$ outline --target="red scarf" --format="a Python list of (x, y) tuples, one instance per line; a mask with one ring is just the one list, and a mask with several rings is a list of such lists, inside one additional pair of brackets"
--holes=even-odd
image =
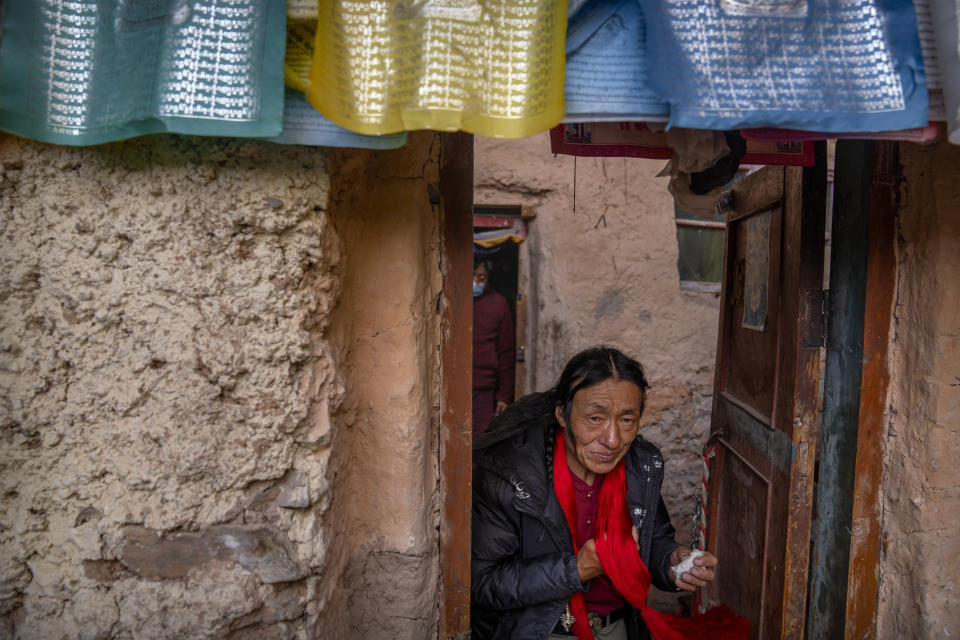
[[(651, 577), (648, 569), (640, 557), (632, 533), (632, 525), (627, 506), (624, 464), (622, 459), (604, 480), (600, 493), (595, 538), (596, 552), (605, 572), (618, 592), (625, 597), (632, 606), (639, 610), (646, 625), (656, 640), (746, 640), (749, 636), (749, 622), (744, 618), (735, 615), (724, 605), (718, 606), (701, 615), (690, 617), (680, 617), (658, 612), (645, 605), (651, 584)], [(559, 429), (554, 450), (553, 471), (554, 489), (565, 515), (571, 533), (575, 553), (579, 552), (581, 545), (578, 534), (575, 496), (566, 457), (564, 430)], [(570, 608), (575, 619), (573, 630), (578, 640), (593, 640), (594, 636), (589, 623), (583, 594), (579, 591), (571, 597)]]

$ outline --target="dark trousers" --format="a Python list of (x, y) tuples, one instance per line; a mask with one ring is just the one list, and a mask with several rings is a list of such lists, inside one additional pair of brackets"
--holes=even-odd
[(473, 406), (473, 426), (472, 431), (474, 438), (487, 429), (494, 415), (496, 400), (496, 393), (495, 389), (478, 389), (474, 388), (472, 396)]

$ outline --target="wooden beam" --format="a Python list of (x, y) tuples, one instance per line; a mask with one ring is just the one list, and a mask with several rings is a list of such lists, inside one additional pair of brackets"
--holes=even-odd
[(440, 605), (439, 638), (468, 638), (470, 629), (470, 564), (472, 485), (471, 377), (472, 373), (472, 252), (473, 136), (460, 133), (441, 134), (440, 203), (443, 278), (441, 305), (441, 386), (439, 435), (440, 513)]
[[(804, 634), (809, 562), (809, 547), (814, 486), (814, 465), (818, 435), (817, 397), (820, 355), (819, 348), (804, 345), (805, 326), (809, 321), (800, 297), (806, 292), (820, 290), (823, 282), (823, 251), (826, 210), (826, 144), (818, 141), (815, 145), (815, 166), (802, 168), (788, 167), (786, 173), (784, 223), (784, 265), (781, 291), (791, 295), (782, 302), (782, 318), (799, 318), (791, 332), (782, 334), (778, 366), (784, 372), (781, 379), (794, 379), (793, 395), (782, 394), (785, 403), (794, 402), (793, 406), (782, 406), (779, 400), (773, 420), (775, 426), (792, 420), (792, 439), (794, 455), (790, 473), (790, 518), (788, 527), (784, 565), (785, 576), (780, 637), (784, 640), (803, 640)], [(799, 247), (791, 248), (791, 243), (798, 243)]]
[(725, 230), (727, 225), (723, 222), (717, 222), (702, 220), (680, 219), (674, 219), (677, 226), (697, 228), (716, 229)]
[(808, 611), (808, 638), (842, 638), (844, 628), (853, 498), (854, 472), (857, 450), (861, 371), (862, 364), (867, 255), (867, 235), (870, 212), (870, 175), (873, 147), (870, 141), (841, 140), (837, 143), (828, 305), (825, 376), (821, 430), (813, 556), (810, 577), (810, 601)]
[(854, 477), (852, 522), (849, 554), (850, 564), (846, 594), (846, 609), (844, 635), (845, 640), (865, 640), (875, 637), (875, 630), (879, 584), (878, 570), (881, 536), (881, 504), (879, 499), (883, 468), (883, 449), (885, 436), (887, 393), (890, 382), (888, 364), (889, 337), (896, 286), (895, 224), (898, 201), (899, 158), (897, 144), (892, 142), (874, 142), (867, 251), (863, 360), (855, 473)]

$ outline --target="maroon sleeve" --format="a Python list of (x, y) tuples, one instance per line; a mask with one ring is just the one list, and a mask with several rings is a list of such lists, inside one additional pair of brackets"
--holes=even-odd
[(496, 399), (508, 404), (513, 401), (515, 392), (515, 364), (516, 360), (515, 335), (514, 325), (506, 301), (503, 300), (497, 345), (498, 363), (498, 379)]

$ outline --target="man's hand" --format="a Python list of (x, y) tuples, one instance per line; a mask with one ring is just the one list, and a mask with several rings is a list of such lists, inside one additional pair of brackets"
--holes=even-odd
[(501, 414), (508, 406), (506, 402), (502, 401), (497, 401), (495, 407), (495, 415)]
[(604, 574), (604, 571), (597, 555), (594, 540), (591, 538), (584, 543), (577, 556), (577, 568), (581, 582), (585, 583), (594, 578)]
[[(713, 568), (719, 564), (717, 558), (705, 551), (703, 555), (694, 559), (694, 568), (689, 572), (684, 572), (676, 582), (677, 586), (684, 591), (692, 592), (704, 586), (713, 581), (715, 576)], [(680, 564), (692, 551), (685, 547), (677, 547), (670, 556), (670, 567)]]

